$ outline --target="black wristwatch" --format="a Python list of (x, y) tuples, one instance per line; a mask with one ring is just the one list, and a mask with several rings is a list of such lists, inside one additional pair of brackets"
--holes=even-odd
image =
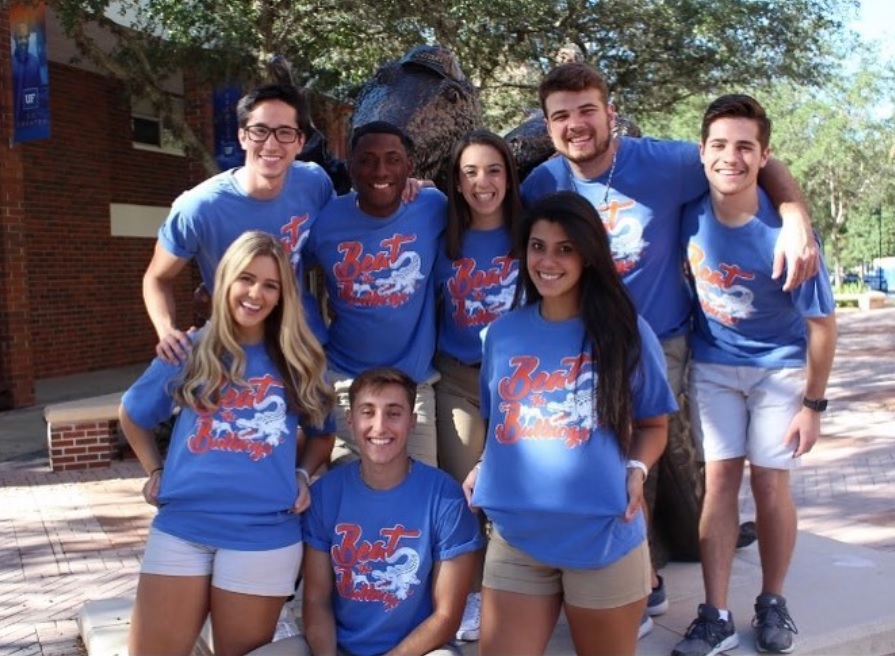
[(828, 403), (828, 399), (811, 399), (803, 396), (803, 406), (817, 412), (823, 412), (827, 409)]

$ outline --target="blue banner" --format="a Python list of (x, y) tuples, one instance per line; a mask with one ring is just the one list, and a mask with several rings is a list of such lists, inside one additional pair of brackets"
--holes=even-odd
[(10, 6), (11, 61), (13, 100), (13, 143), (50, 138), (49, 79), (46, 40), (45, 5), (41, 2), (31, 4)]
[(219, 167), (224, 170), (244, 165), (245, 155), (238, 141), (238, 123), (236, 111), (237, 104), (242, 94), (242, 87), (238, 85), (230, 85), (216, 88), (213, 93), (214, 127), (214, 155)]

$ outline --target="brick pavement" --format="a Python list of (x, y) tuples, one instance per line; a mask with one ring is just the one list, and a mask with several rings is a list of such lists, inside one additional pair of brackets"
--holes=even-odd
[[(85, 600), (133, 595), (142, 547), (153, 510), (141, 500), (142, 470), (136, 462), (115, 462), (110, 469), (50, 474), (45, 462), (16, 460), (0, 464), (0, 656), (71, 656), (84, 654), (74, 619)], [(825, 420), (823, 440), (793, 477), (793, 487), (800, 507), (801, 529), (850, 543), (895, 553), (895, 307), (866, 313), (846, 312), (840, 315), (841, 337), (829, 393), (832, 408)], [(743, 516), (748, 517), (752, 511), (749, 498), (743, 494)]]

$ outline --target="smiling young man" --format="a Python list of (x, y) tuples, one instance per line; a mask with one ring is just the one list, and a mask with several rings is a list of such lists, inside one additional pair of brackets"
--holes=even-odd
[(348, 391), (350, 402), (348, 421), (360, 452), (360, 460), (332, 470), (312, 486), (312, 505), (304, 517), (306, 543), (302, 618), (306, 634), (259, 649), (257, 656), (313, 654), (317, 656), (340, 654), (371, 656), (389, 653), (440, 656), (459, 656), (460, 650), (452, 643), (472, 581), (476, 552), (485, 545), (477, 521), (468, 508), (459, 485), (447, 474), (410, 458), (406, 449), (413, 426), (416, 383), (400, 370), (384, 367), (364, 371), (355, 378)]
[[(680, 247), (680, 220), (682, 207), (708, 190), (695, 143), (611, 136), (617, 116), (605, 80), (591, 65), (579, 61), (556, 66), (539, 85), (539, 97), (553, 144), (560, 155), (536, 167), (522, 185), (523, 201), (528, 205), (547, 194), (562, 190), (575, 191), (589, 200), (598, 211), (609, 236), (616, 268), (640, 313), (661, 340), (667, 363), (668, 380), (677, 398), (682, 394), (688, 351), (686, 334), (689, 328), (692, 302), (685, 278)], [(679, 494), (692, 489), (688, 502), (665, 503), (662, 523), (669, 532), (687, 526), (687, 534), (674, 536), (674, 541), (695, 552), (699, 478), (692, 441), (677, 421), (671, 421), (667, 453), (655, 473), (648, 478), (647, 495), (651, 516), (657, 488)], [(773, 160), (763, 170), (761, 182), (784, 216), (786, 240), (781, 242), (788, 254), (787, 289), (793, 288), (815, 271), (817, 249), (811, 234), (808, 213), (794, 180), (783, 165)], [(656, 575), (648, 607), (649, 615), (659, 615), (669, 607), (661, 578)], [(689, 469), (674, 476), (683, 480), (665, 482), (670, 467)], [(645, 617), (642, 634), (651, 629), (651, 622)], [(782, 257), (774, 263), (782, 271)]]
[[(407, 373), (417, 384), (417, 420), (408, 448), (413, 458), (436, 466), (435, 404), (433, 384), (438, 378), (433, 364), (435, 347), (435, 297), (433, 268), (446, 220), (447, 198), (434, 188), (422, 189), (413, 203), (402, 202), (401, 194), (411, 173), (411, 142), (400, 129), (386, 122), (374, 122), (358, 127), (351, 137), (349, 170), (356, 191), (333, 200), (322, 212), (308, 243), (307, 254), (322, 266), (332, 318), (326, 348), (330, 373), (340, 407), (348, 409), (348, 390), (354, 376), (373, 366), (393, 366)], [(347, 424), (337, 412), (337, 440), (333, 460), (356, 457), (358, 450)]]
[[(322, 207), (334, 196), (332, 184), (324, 170), (315, 164), (294, 161), (303, 146), (310, 123), (308, 106), (300, 91), (291, 85), (272, 84), (255, 88), (240, 100), (237, 107), (239, 141), (246, 154), (245, 165), (216, 175), (184, 193), (174, 201), (170, 214), (159, 230), (155, 251), (143, 279), (144, 302), (159, 339), (157, 355), (174, 364), (185, 357), (191, 345), (187, 333), (176, 326), (174, 294), (174, 281), (191, 259), (197, 259), (203, 281), (210, 294), (213, 290), (214, 271), (222, 255), (234, 240), (247, 230), (262, 230), (280, 238), (301, 281), (301, 253), (310, 229)], [(306, 293), (304, 304), (308, 321), (318, 338), (323, 339), (326, 332), (315, 303)]]
[(782, 226), (780, 216), (757, 183), (759, 171), (769, 163), (771, 123), (760, 104), (747, 95), (727, 95), (714, 100), (703, 117), (700, 152), (711, 192), (685, 209), (682, 232), (698, 302), (693, 333), (689, 396), (693, 428), (706, 465), (706, 491), (699, 528), (701, 560), (706, 597), (682, 642), (673, 651), (674, 656), (710, 656), (737, 646), (739, 640), (727, 605), (729, 581), (738, 532), (738, 498), (745, 460), (749, 460), (763, 582), (755, 604), (754, 631), (759, 652), (790, 653), (796, 628), (781, 592), (795, 546), (797, 519), (790, 488), (790, 471), (818, 440), (826, 384), (832, 365), (836, 339), (835, 307), (826, 270), (821, 262), (820, 272), (790, 293), (772, 275), (774, 246)]

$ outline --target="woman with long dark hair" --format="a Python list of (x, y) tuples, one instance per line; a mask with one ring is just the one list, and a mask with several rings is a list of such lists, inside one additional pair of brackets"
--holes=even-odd
[(543, 654), (562, 607), (566, 612), (577, 654), (634, 654), (639, 625), (650, 589), (650, 562), (642, 506), (644, 480), (663, 451), (667, 436), (667, 414), (677, 408), (665, 378), (663, 353), (657, 339), (636, 311), (614, 267), (606, 232), (592, 204), (573, 192), (562, 192), (542, 198), (526, 211), (519, 242), (520, 267), (515, 309), (489, 325), (484, 340), (481, 379), (481, 407), (489, 426), (482, 461), (470, 472), (464, 484), (472, 505), (483, 509), (493, 524), (484, 567), (481, 654)]

